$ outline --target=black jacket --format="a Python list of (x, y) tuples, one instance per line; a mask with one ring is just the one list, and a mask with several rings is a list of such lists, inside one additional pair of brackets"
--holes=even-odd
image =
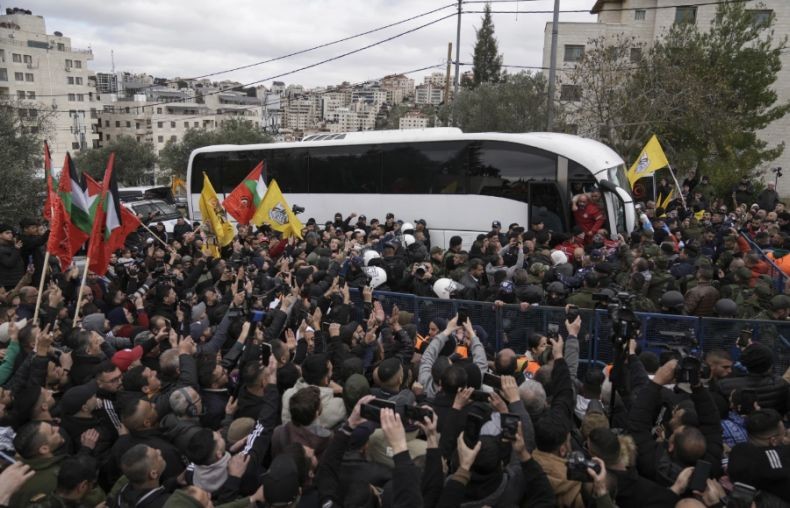
[(0, 286), (11, 288), (15, 287), (24, 274), (26, 266), (23, 258), (13, 242), (9, 242), (4, 240), (0, 240)]
[(609, 469), (607, 473), (616, 479), (616, 487), (613, 492), (617, 505), (623, 508), (635, 507), (642, 508), (661, 508), (674, 505), (680, 499), (673, 491), (639, 475), (633, 468), (626, 471), (617, 471)]
[(162, 481), (176, 477), (185, 469), (185, 461), (180, 451), (172, 444), (165, 439), (161, 430), (157, 428), (153, 428), (138, 432), (129, 432), (129, 434), (120, 436), (113, 446), (110, 453), (111, 459), (110, 466), (116, 474), (114, 478), (120, 477), (120, 461), (124, 453), (137, 444), (143, 444), (161, 451), (166, 464), (165, 470), (162, 474)]
[(790, 385), (785, 380), (778, 376), (769, 373), (767, 374), (749, 374), (746, 376), (721, 379), (718, 384), (718, 388), (728, 401), (732, 391), (739, 388), (744, 389), (750, 389), (754, 390), (757, 397), (758, 403), (761, 408), (771, 408), (777, 410), (780, 414), (784, 414), (788, 409), (788, 393), (790, 390)]
[(790, 454), (790, 445), (781, 445), (773, 448), (759, 447), (750, 443), (741, 443), (733, 447), (729, 456), (728, 469), (728, 474), (732, 482), (741, 482), (775, 495), (786, 501), (790, 500)]

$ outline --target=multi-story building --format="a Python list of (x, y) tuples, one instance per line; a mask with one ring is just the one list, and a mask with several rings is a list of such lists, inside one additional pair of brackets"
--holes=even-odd
[(387, 92), (387, 102), (394, 104), (398, 104), (413, 96), (415, 87), (414, 80), (402, 74), (390, 75), (381, 79), (379, 85), (381, 89)]
[[(616, 36), (620, 34), (633, 37), (638, 41), (649, 44), (662, 36), (674, 23), (696, 23), (701, 30), (707, 29), (715, 15), (717, 6), (713, 4), (699, 5), (679, 5), (675, 0), (596, 0), (590, 13), (599, 15), (597, 22), (563, 22), (558, 25), (557, 69), (570, 68), (582, 58), (590, 40), (603, 36)], [(776, 17), (775, 32), (778, 39), (790, 34), (790, 3), (786, 0), (764, 0), (746, 3), (746, 8), (751, 10), (756, 22), (765, 19), (773, 13)], [(790, 129), (790, 114), (770, 124), (759, 136), (771, 146), (784, 142)], [(790, 100), (790, 52), (784, 51), (782, 55), (782, 66), (775, 84), (779, 104)], [(550, 67), (550, 54), (552, 25), (549, 21), (545, 26), (544, 38), (543, 67)], [(565, 84), (559, 87), (558, 94), (562, 99), (571, 100), (583, 91), (574, 89), (574, 85)], [(766, 167), (790, 167), (790, 150), (786, 149), (781, 157)], [(783, 195), (790, 195), (790, 179), (779, 179), (778, 192)], [(642, 49), (634, 46), (628, 58), (640, 59)]]
[(423, 85), (429, 85), (435, 88), (444, 88), (446, 81), (447, 77), (445, 73), (441, 72), (434, 72), (429, 75), (424, 76)]
[(415, 89), (415, 103), (419, 105), (427, 104), (436, 105), (440, 105), (444, 99), (444, 87), (436, 87), (430, 84), (424, 84), (422, 85), (418, 85)]
[(94, 58), (91, 50), (72, 47), (70, 38), (57, 31), (48, 35), (44, 18), (33, 14), (27, 10), (12, 8), (0, 17), (0, 95), (15, 101), (21, 117), (29, 119), (29, 125), (32, 129), (39, 116), (44, 115), (51, 119), (51, 129), (46, 133), (54, 163), (58, 167), (64, 159), (67, 151), (78, 151), (88, 149), (98, 145), (98, 135), (96, 131), (96, 110), (93, 102), (94, 74), (88, 67), (88, 62)]
[(285, 100), (285, 104), (282, 110), (282, 123), (283, 127), (296, 131), (304, 131), (315, 127), (320, 118), (320, 96), (311, 94), (302, 94), (304, 95), (288, 96)]
[(399, 120), (399, 129), (403, 130), (406, 129), (423, 129), (428, 127), (428, 118), (418, 111), (410, 111), (403, 115)]

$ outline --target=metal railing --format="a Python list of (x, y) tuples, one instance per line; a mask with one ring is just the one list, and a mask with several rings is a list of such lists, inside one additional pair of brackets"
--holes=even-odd
[(774, 261), (767, 256), (765, 252), (745, 233), (741, 230), (740, 234), (749, 244), (753, 252), (757, 253), (760, 257), (762, 261), (766, 262), (769, 266), (769, 270), (768, 274), (772, 278), (775, 290), (779, 293), (783, 293), (788, 278), (790, 278)]
[[(534, 333), (545, 334), (551, 325), (557, 325), (561, 334), (565, 334), (565, 308), (533, 305), (523, 312), (518, 305), (495, 306), (492, 302), (486, 302), (418, 297), (411, 294), (374, 291), (374, 296), (389, 314), (394, 306), (412, 315), (411, 320), (421, 334), (426, 334), (430, 322), (436, 318), (449, 319), (456, 315), (459, 309), (465, 310), (488, 352), (492, 353), (508, 347), (521, 354), (526, 350), (529, 336)], [(729, 351), (735, 361), (739, 358), (740, 352), (735, 343), (744, 329), (751, 331), (753, 339), (761, 342), (774, 351), (774, 371), (782, 375), (790, 365), (790, 321), (768, 321), (710, 318), (652, 313), (635, 313), (640, 321), (639, 341), (642, 347), (658, 352), (666, 345), (695, 342), (702, 351), (707, 352), (717, 348)], [(608, 363), (613, 359), (612, 324), (608, 311), (603, 309), (580, 309), (582, 327), (579, 334), (581, 358), (589, 363), (598, 362)], [(352, 319), (362, 322), (364, 313), (361, 291), (351, 289)]]

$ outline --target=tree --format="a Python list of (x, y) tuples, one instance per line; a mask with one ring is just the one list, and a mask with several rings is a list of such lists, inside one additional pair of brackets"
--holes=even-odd
[(546, 123), (546, 106), (547, 82), (543, 74), (522, 73), (509, 75), (507, 80), (499, 83), (484, 83), (474, 89), (461, 90), (451, 107), (456, 124), (466, 132), (524, 132), (542, 130)]
[(783, 143), (772, 147), (759, 138), (759, 131), (790, 111), (790, 103), (777, 103), (777, 94), (772, 88), (781, 67), (781, 53), (787, 48), (787, 38), (775, 40), (772, 28), (775, 21), (773, 16), (766, 22), (755, 22), (753, 15), (742, 3), (726, 2), (720, 4), (708, 30), (704, 31), (691, 24), (677, 24), (652, 46), (643, 48), (638, 58), (632, 58), (628, 39), (590, 41), (590, 48), (565, 81), (582, 91), (567, 121), (579, 125), (579, 133), (605, 141), (625, 157), (629, 164), (636, 158), (642, 146), (652, 134), (657, 134), (674, 166), (681, 170), (693, 168), (709, 176), (719, 192), (728, 194), (737, 181), (745, 176), (752, 178), (764, 171), (764, 164), (779, 157), (785, 148)]
[(428, 119), (428, 127), (434, 127), (434, 119), (437, 113), (436, 106), (429, 104), (425, 104), (418, 106), (404, 103), (393, 105), (388, 111), (386, 115), (381, 121), (377, 121), (376, 126), (376, 130), (387, 129), (392, 129), (396, 130), (400, 128), (400, 118), (404, 116), (408, 112), (417, 110)]
[(137, 185), (152, 181), (154, 165), (158, 162), (152, 143), (146, 142), (140, 142), (130, 136), (120, 136), (103, 147), (82, 152), (76, 156), (75, 163), (78, 169), (87, 173), (98, 180), (103, 178), (107, 162), (111, 153), (115, 153), (114, 173), (119, 183), (123, 185)]
[(0, 221), (16, 225), (21, 218), (39, 216), (47, 186), (42, 177), (36, 177), (36, 170), (43, 167), (43, 142), (51, 124), (51, 117), (42, 111), (36, 109), (36, 116), (31, 116), (30, 109), (36, 106), (27, 106), (19, 102), (3, 99), (0, 103), (0, 165), (2, 169), (3, 183), (0, 187)]
[(165, 146), (160, 152), (160, 165), (162, 169), (180, 177), (185, 177), (190, 155), (193, 150), (201, 147), (218, 144), (251, 144), (268, 143), (273, 141), (272, 137), (260, 131), (254, 123), (248, 120), (233, 119), (225, 121), (217, 130), (210, 131), (202, 128), (187, 130), (181, 141), (168, 141)]
[(486, 3), (481, 27), (476, 30), (476, 40), (473, 57), (473, 76), (472, 88), (476, 87), (483, 83), (496, 83), (501, 80), (502, 56), (498, 51), (498, 44), (494, 34), (494, 27), (491, 15), (491, 9), (490, 4)]

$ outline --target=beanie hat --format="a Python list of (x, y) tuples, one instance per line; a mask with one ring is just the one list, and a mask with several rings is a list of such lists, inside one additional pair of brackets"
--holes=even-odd
[(745, 349), (741, 355), (741, 363), (747, 368), (750, 373), (762, 374), (770, 370), (773, 365), (773, 355), (771, 349), (759, 343), (753, 343)]
[(91, 331), (95, 331), (101, 334), (105, 333), (104, 332), (105, 316), (103, 313), (95, 313), (85, 316), (82, 320), (82, 325), (85, 330)]
[(78, 412), (87, 401), (97, 393), (97, 384), (92, 380), (91, 382), (73, 387), (67, 390), (63, 395), (60, 401), (61, 415), (72, 415)]
[(559, 250), (556, 250), (551, 253), (551, 257), (552, 265), (555, 266), (566, 263), (568, 262), (567, 255), (563, 252)]
[(114, 328), (117, 326), (129, 324), (124, 311), (124, 307), (120, 306), (115, 308), (108, 312), (107, 317), (110, 323), (110, 326)]
[(191, 321), (198, 321), (201, 317), (205, 315), (206, 311), (206, 304), (203, 302), (201, 302), (196, 305), (192, 307), (191, 314)]

